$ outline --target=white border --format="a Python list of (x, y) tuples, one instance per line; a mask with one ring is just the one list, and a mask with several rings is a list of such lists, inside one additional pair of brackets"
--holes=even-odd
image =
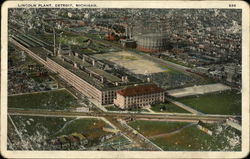
[[(9, 158), (202, 158), (239, 158), (246, 157), (249, 152), (249, 74), (249, 5), (243, 1), (132, 1), (70, 1), (72, 2), (64, 1), (7, 1), (2, 4), (1, 31), (1, 96), (1, 152), (4, 157)], [(172, 9), (181, 8), (192, 8), (196, 9), (207, 8), (221, 8), (230, 9), (228, 4), (236, 4), (238, 9), (242, 9), (242, 69), (242, 140), (242, 151), (236, 152), (213, 152), (203, 151), (205, 152), (197, 151), (175, 151), (154, 152), (148, 151), (149, 152), (123, 151), (72, 151), (7, 151), (7, 79), (7, 48), (8, 42), (7, 37), (7, 33), (8, 8), (16, 8), (20, 4), (76, 4), (76, 3), (91, 4), (96, 4), (97, 7), (88, 7), (91, 8), (174, 8)]]

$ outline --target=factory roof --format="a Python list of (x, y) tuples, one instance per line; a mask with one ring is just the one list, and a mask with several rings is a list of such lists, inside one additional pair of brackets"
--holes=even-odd
[(73, 56), (64, 55), (63, 57), (65, 57), (71, 60), (72, 61), (76, 62), (78, 64), (83, 65), (81, 66), (87, 67), (92, 66), (92, 65), (88, 63), (81, 60), (80, 58)]
[(113, 82), (117, 82), (121, 81), (121, 79), (115, 76), (100, 69), (93, 67), (88, 67), (88, 69), (99, 75), (103, 76), (104, 77), (109, 81)]
[(119, 94), (123, 96), (134, 96), (148, 94), (163, 92), (165, 90), (159, 87), (155, 84), (148, 84), (146, 85), (141, 85), (132, 87), (128, 87), (124, 89), (117, 92)]
[(73, 56), (63, 56), (71, 60), (72, 61), (77, 63), (85, 67), (87, 67), (85, 68), (96, 74), (102, 76), (108, 80), (108, 81), (113, 82), (120, 82), (121, 80), (121, 79), (107, 72), (92, 66), (92, 65), (87, 62), (83, 62), (80, 58)]
[(51, 59), (57, 63), (73, 73), (87, 82), (96, 87), (99, 89), (103, 89), (107, 87), (105, 84), (98, 81), (91, 77), (86, 73), (84, 71), (80, 71), (82, 70), (76, 68), (70, 64), (61, 60), (60, 58), (56, 57), (51, 57)]
[[(125, 87), (126, 86), (130, 85), (134, 83), (134, 81), (129, 82), (124, 85), (115, 86), (115, 85), (108, 83), (102, 83), (94, 78), (89, 76), (87, 73), (81, 70), (76, 68), (67, 62), (63, 61), (58, 57), (50, 57), (51, 59), (57, 63), (73, 73), (87, 82), (95, 87), (100, 90), (106, 90), (121, 89)], [(121, 81), (121, 79), (113, 75), (99, 69), (92, 67), (85, 67), (88, 69), (96, 73), (97, 74), (101, 75), (111, 81)]]

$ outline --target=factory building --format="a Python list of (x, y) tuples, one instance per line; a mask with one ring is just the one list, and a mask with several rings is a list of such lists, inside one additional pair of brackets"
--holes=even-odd
[(135, 39), (137, 43), (137, 49), (141, 51), (148, 52), (159, 52), (163, 51), (167, 49), (169, 44), (168, 43), (168, 39), (166, 34), (162, 33), (150, 33), (146, 34), (137, 35), (135, 38)]
[(141, 85), (130, 87), (117, 91), (116, 99), (114, 99), (114, 104), (121, 108), (122, 109), (128, 109), (139, 106), (140, 107), (145, 106), (156, 103), (163, 102), (164, 102), (165, 98), (164, 92), (166, 91), (154, 84), (148, 84), (146, 85)]
[[(16, 38), (12, 37), (14, 38), (10, 38), (10, 42), (11, 42), (23, 50), (36, 60), (44, 65), (45, 67), (56, 75), (60, 77), (70, 85), (75, 88), (80, 92), (91, 100), (101, 105), (112, 104), (114, 103), (123, 109), (127, 109), (132, 107), (137, 106), (141, 107), (146, 105), (164, 101), (164, 90), (156, 85), (141, 81), (124, 72), (114, 73), (108, 72), (104, 69), (107, 64), (93, 57), (82, 54), (75, 52), (64, 52), (59, 43), (59, 48), (54, 49), (54, 52), (47, 50), (42, 47), (32, 47), (28, 45), (26, 46), (24, 45), (25, 43), (17, 37)], [(112, 66), (108, 64), (111, 69), (112, 69)], [(51, 56), (47, 56), (50, 52)], [(22, 38), (25, 40), (25, 37)]]
[[(60, 77), (70, 85), (77, 89), (80, 92), (91, 99), (96, 101), (98, 104), (102, 105), (109, 104), (113, 104), (113, 101), (116, 96), (116, 92), (122, 89), (127, 86), (130, 86), (134, 84), (141, 83), (141, 81), (131, 79), (129, 76), (124, 73), (119, 74), (119, 76), (106, 72), (102, 66), (105, 66), (105, 64), (92, 57), (83, 54), (75, 53), (66, 53), (62, 54), (63, 51), (59, 48), (60, 49), (55, 49), (52, 56), (48, 56), (44, 59), (44, 53), (46, 56), (48, 52), (42, 48), (39, 52), (30, 51), (34, 49), (28, 46), (24, 46), (23, 41), (17, 41), (18, 38), (14, 39), (15, 38), (10, 38), (10, 42), (11, 42), (23, 50), (27, 53), (33, 58), (44, 65), (48, 69), (55, 74)], [(37, 48), (34, 50), (39, 50)]]

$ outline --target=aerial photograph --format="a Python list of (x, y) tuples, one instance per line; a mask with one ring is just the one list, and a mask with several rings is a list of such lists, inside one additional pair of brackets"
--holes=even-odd
[(176, 9), (164, 8), (160, 9), (148, 8), (8, 8), (8, 78), (7, 151), (14, 151), (211, 151), (228, 152), (242, 150), (242, 21), (242, 9)]

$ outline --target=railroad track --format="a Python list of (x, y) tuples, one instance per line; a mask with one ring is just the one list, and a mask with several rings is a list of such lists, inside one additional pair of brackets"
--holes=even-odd
[(182, 121), (193, 122), (201, 120), (201, 121), (214, 122), (224, 121), (230, 117), (233, 117), (229, 115), (197, 115), (177, 114), (172, 115), (170, 114), (157, 114), (129, 113), (122, 113), (102, 112), (74, 112), (60, 111), (40, 110), (42, 109), (36, 110), (31, 110), (15, 109), (9, 108), (7, 112), (11, 115), (30, 115), (37, 116), (35, 115), (42, 116), (56, 116), (60, 117), (69, 116), (73, 117), (86, 116), (97, 116), (102, 117), (123, 118), (130, 118), (134, 119), (151, 120), (149, 119), (156, 120), (161, 120)]

